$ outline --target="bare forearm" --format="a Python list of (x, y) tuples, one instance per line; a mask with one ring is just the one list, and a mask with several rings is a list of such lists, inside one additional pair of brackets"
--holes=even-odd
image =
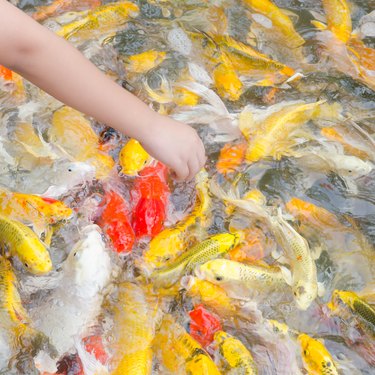
[[(101, 72), (77, 50), (64, 40), (36, 23), (27, 16), (15, 9), (18, 19), (22, 19), (22, 25), (18, 26), (27, 32), (27, 38), (23, 33), (22, 41), (17, 41), (17, 35), (13, 35), (14, 43), (19, 46), (14, 55), (7, 58), (0, 57), (0, 61), (5, 60), (3, 63), (36, 85), (61, 101), (107, 124), (132, 137), (141, 138), (153, 121), (158, 116), (141, 101), (108, 78)], [(22, 35), (23, 30), (17, 30), (18, 35)]]

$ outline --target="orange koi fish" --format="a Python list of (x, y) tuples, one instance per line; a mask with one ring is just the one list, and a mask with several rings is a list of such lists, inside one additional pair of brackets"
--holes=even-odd
[(236, 171), (239, 166), (241, 165), (245, 158), (245, 153), (247, 148), (247, 144), (243, 143), (235, 144), (227, 143), (221, 150), (216, 166), (218, 172), (224, 175), (231, 173)]

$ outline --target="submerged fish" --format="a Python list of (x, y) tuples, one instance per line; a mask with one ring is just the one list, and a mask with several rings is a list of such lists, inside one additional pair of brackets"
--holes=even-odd
[(258, 374), (258, 370), (252, 355), (249, 350), (245, 347), (241, 341), (223, 331), (217, 331), (214, 336), (214, 345), (217, 346), (222, 357), (224, 362), (223, 367), (225, 369), (225, 373), (235, 374), (254, 375)]
[(233, 316), (236, 310), (233, 302), (223, 289), (219, 286), (209, 282), (205, 280), (200, 279), (193, 276), (184, 276), (181, 280), (181, 286), (186, 290), (186, 294), (195, 301), (202, 303), (209, 308), (221, 316)]
[(146, 265), (153, 267), (160, 267), (164, 266), (166, 262), (173, 260), (189, 243), (189, 239), (192, 235), (191, 231), (194, 231), (194, 226), (199, 225), (204, 227), (207, 223), (210, 214), (209, 209), (211, 206), (211, 199), (208, 193), (208, 175), (206, 171), (202, 170), (196, 175), (196, 188), (197, 194), (195, 204), (190, 214), (189, 214), (174, 226), (166, 229), (161, 232), (152, 239), (147, 250), (144, 252), (143, 257)]
[(134, 139), (130, 139), (123, 147), (120, 152), (119, 157), (119, 163), (121, 167), (121, 173), (130, 176), (135, 176), (152, 162), (153, 158), (147, 153), (138, 141)]
[(177, 258), (166, 267), (155, 270), (150, 276), (153, 283), (156, 287), (169, 287), (176, 283), (183, 273), (191, 272), (198, 265), (223, 255), (233, 248), (239, 242), (239, 237), (237, 234), (225, 233), (221, 233), (212, 236), (202, 242), (195, 245)]
[(189, 312), (190, 321), (189, 330), (190, 335), (196, 340), (205, 348), (213, 342), (215, 332), (222, 329), (220, 322), (215, 316), (204, 308), (203, 305), (197, 305), (193, 310)]
[[(248, 293), (264, 290), (268, 291), (278, 289), (287, 289), (288, 285), (285, 280), (284, 273), (290, 279), (286, 271), (283, 271), (278, 267), (265, 266), (256, 264), (245, 264), (225, 259), (214, 259), (203, 264), (196, 268), (195, 272), (198, 277), (220, 286), (229, 294), (234, 293), (239, 289)], [(239, 293), (238, 297), (247, 298), (248, 296)]]
[(69, 39), (73, 37), (82, 39), (93, 38), (96, 32), (102, 35), (109, 32), (114, 31), (120, 26), (124, 24), (129, 18), (138, 14), (139, 10), (137, 5), (129, 1), (123, 1), (116, 3), (109, 3), (98, 7), (90, 12), (85, 16), (78, 20), (66, 25), (62, 26), (60, 30), (57, 31), (57, 35), (64, 37), (65, 39)]
[(28, 349), (31, 356), (32, 346), (39, 342), (47, 339), (40, 333), (32, 328), (31, 321), (27, 313), (22, 304), (21, 298), (17, 289), (17, 280), (13, 272), (10, 262), (5, 258), (0, 255), (0, 327), (1, 331), (0, 338), (0, 346), (1, 350), (0, 357), (0, 371), (6, 371), (12, 355), (17, 355), (22, 350)]
[(196, 375), (221, 375), (215, 364), (207, 353), (203, 350), (202, 346), (187, 333), (184, 328), (175, 321), (171, 315), (165, 315), (161, 324), (160, 328), (155, 337), (154, 345), (155, 351), (161, 358), (161, 362), (168, 370), (179, 373), (180, 370), (187, 374)]
[(138, 54), (132, 55), (127, 58), (126, 69), (133, 73), (144, 74), (158, 66), (165, 60), (166, 56), (166, 52), (162, 51), (149, 50)]
[[(292, 22), (288, 16), (284, 11), (279, 8), (269, 0), (243, 0), (243, 3), (254, 11), (255, 14), (260, 15), (264, 17), (270, 21), (270, 26), (267, 28), (269, 32), (276, 36), (276, 39), (281, 39), (290, 49), (294, 49), (303, 45), (305, 41), (298, 33), (295, 29)], [(253, 18), (256, 22), (260, 21), (259, 18), (261, 17), (256, 17), (255, 18), (253, 14)], [(262, 21), (264, 22), (259, 22), (263, 25), (266, 22)]]
[(331, 355), (325, 347), (323, 343), (305, 334), (299, 334), (298, 339), (301, 345), (301, 351), (305, 369), (309, 374), (314, 375), (338, 375), (339, 373), (333, 360)]
[[(294, 132), (306, 122), (319, 116), (326, 112), (324, 105), (324, 101), (320, 101), (313, 103), (308, 103), (300, 102), (283, 105), (278, 104), (269, 108), (264, 114), (259, 114), (254, 118), (249, 117), (250, 121), (241, 123), (241, 130), (246, 137), (250, 136), (248, 147), (246, 154), (246, 161), (251, 162), (255, 162), (268, 157), (280, 159), (282, 155), (287, 155), (294, 144), (292, 137)], [(332, 109), (332, 116), (336, 110)]]
[(228, 143), (220, 150), (220, 154), (216, 164), (217, 171), (224, 175), (235, 172), (242, 163), (244, 159), (247, 146), (246, 143), (242, 143), (236, 144)]
[(9, 251), (12, 255), (16, 255), (27, 269), (34, 274), (44, 274), (50, 272), (52, 269), (52, 262), (48, 251), (44, 245), (30, 228), (18, 221), (9, 219), (6, 216), (0, 215), (0, 239), (2, 243), (9, 247)]
[(124, 198), (114, 191), (107, 191), (104, 197), (105, 207), (99, 218), (97, 219), (97, 223), (110, 238), (114, 248), (119, 253), (126, 253), (131, 252), (135, 239), (135, 235), (129, 219), (129, 210), (128, 205)]
[(69, 218), (72, 216), (72, 209), (67, 206), (62, 202), (57, 200), (42, 197), (35, 195), (25, 194), (0, 190), (0, 213), (5, 216), (14, 220), (20, 221), (26, 224), (32, 224), (34, 230), (39, 236), (44, 232), (48, 231), (50, 225), (52, 225)]
[(113, 331), (114, 339), (111, 345), (112, 349), (115, 353), (111, 361), (114, 369), (111, 373), (120, 375), (124, 374), (145, 375), (151, 374), (153, 352), (152, 351), (152, 343), (154, 336), (155, 327), (156, 307), (155, 303), (149, 300), (144, 289), (130, 282), (126, 282), (119, 285), (118, 296), (118, 303), (114, 310), (113, 324), (114, 332)]
[(112, 270), (111, 260), (102, 239), (102, 235), (99, 227), (95, 225), (89, 225), (81, 230), (82, 238), (74, 246), (62, 266), (59, 282), (56, 287), (52, 290), (31, 310), (30, 314), (37, 328), (47, 336), (58, 352), (59, 356), (71, 350), (74, 346), (75, 339), (87, 337), (88, 329), (94, 325), (101, 310), (104, 289), (109, 283)]

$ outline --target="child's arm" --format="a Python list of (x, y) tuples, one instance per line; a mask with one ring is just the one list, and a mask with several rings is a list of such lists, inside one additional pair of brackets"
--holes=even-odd
[(151, 155), (170, 167), (180, 180), (191, 179), (203, 167), (205, 160), (204, 146), (194, 129), (167, 117), (159, 115), (137, 98), (109, 79), (77, 50), (64, 40), (37, 23), (21, 11), (4, 0), (0, 0), (0, 63), (18, 73), (59, 100), (80, 111), (87, 114), (129, 136), (137, 139)]

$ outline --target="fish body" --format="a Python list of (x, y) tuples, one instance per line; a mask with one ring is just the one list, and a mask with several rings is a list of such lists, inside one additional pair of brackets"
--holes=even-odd
[(269, 0), (243, 0), (244, 4), (251, 8), (254, 12), (262, 15), (267, 18), (272, 22), (272, 26), (273, 30), (278, 32), (282, 37), (282, 39), (289, 48), (295, 48), (299, 47), (304, 44), (304, 39), (299, 35), (295, 29), (291, 20), (285, 13)]
[(5, 81), (9, 81), (12, 80), (13, 74), (13, 72), (9, 69), (1, 65), (0, 66), (0, 77), (4, 79)]
[(328, 305), (333, 314), (341, 317), (346, 320), (350, 320), (354, 317), (355, 320), (366, 333), (374, 340), (375, 336), (375, 310), (355, 293), (351, 291), (335, 290), (332, 295), (331, 301)]
[(98, 7), (90, 12), (85, 16), (78, 20), (64, 26), (59, 30), (57, 31), (57, 35), (69, 39), (73, 37), (80, 38), (92, 38), (94, 37), (93, 33), (98, 32), (101, 34), (114, 30), (125, 23), (129, 17), (138, 15), (139, 9), (137, 5), (128, 1), (122, 1), (118, 3), (109, 3)]
[(316, 229), (322, 231), (327, 231), (327, 229), (333, 229), (341, 231), (347, 231), (347, 227), (342, 224), (335, 215), (322, 207), (317, 206), (309, 202), (302, 200), (298, 198), (292, 198), (285, 206), (288, 212), (292, 214), (296, 218), (305, 224), (313, 226)]
[(214, 70), (212, 74), (215, 86), (217, 91), (220, 96), (231, 101), (237, 101), (243, 93), (243, 85), (235, 70), (233, 66), (230, 62), (226, 62), (217, 66)]
[(220, 353), (223, 358), (225, 363), (225, 368), (229, 371), (224, 373), (254, 375), (258, 374), (257, 367), (251, 354), (249, 350), (245, 347), (241, 341), (223, 331), (217, 331), (214, 336), (214, 341), (215, 345), (219, 348)]
[(221, 316), (224, 315), (228, 315), (232, 316), (235, 312), (235, 307), (232, 301), (223, 289), (219, 286), (202, 279), (197, 278), (193, 276), (184, 276), (181, 281), (181, 285), (186, 289), (187, 296), (198, 302), (203, 304)]
[(197, 266), (208, 261), (208, 260), (216, 258), (225, 254), (230, 250), (238, 243), (239, 239), (238, 234), (223, 233), (212, 236), (202, 242), (195, 245), (177, 258), (169, 265), (163, 268), (155, 270), (150, 277), (156, 287), (169, 287), (176, 283), (177, 281), (184, 272), (190, 272)]
[(305, 369), (309, 374), (314, 375), (338, 375), (338, 371), (333, 360), (331, 355), (325, 347), (323, 343), (305, 334), (300, 334), (298, 337), (301, 347), (301, 351)]
[[(267, 157), (280, 158), (283, 152), (287, 152), (288, 148), (288, 143), (286, 137), (305, 123), (319, 114), (319, 107), (324, 101), (319, 101), (314, 103), (300, 103), (287, 105), (266, 117), (262, 122), (254, 124), (255, 130), (249, 143), (245, 158), (249, 162), (255, 162)], [(241, 129), (246, 135), (247, 129)]]
[(106, 205), (97, 222), (97, 223), (109, 237), (111, 239), (114, 249), (119, 253), (126, 253), (131, 252), (135, 239), (134, 231), (130, 223), (128, 206), (124, 198), (114, 191), (108, 191), (104, 198)]
[(134, 139), (130, 139), (123, 147), (120, 152), (119, 157), (119, 163), (121, 167), (121, 173), (130, 176), (136, 176), (143, 169), (151, 163), (153, 159), (144, 149), (138, 141)]
[(93, 130), (89, 121), (79, 112), (69, 107), (64, 106), (53, 113), (52, 124), (48, 132), (50, 141), (68, 153), (70, 157), (79, 162), (85, 162), (93, 166), (96, 171), (96, 177), (99, 179), (106, 177), (115, 164), (112, 157), (100, 151), (99, 146), (100, 141), (99, 137)]
[(228, 143), (220, 150), (220, 154), (216, 164), (216, 167), (219, 173), (226, 175), (230, 173), (235, 172), (242, 163), (245, 157), (245, 152), (247, 147), (246, 143), (241, 143), (233, 145), (232, 143)]
[(208, 173), (203, 169), (196, 177), (196, 200), (193, 208), (190, 214), (180, 221), (173, 227), (167, 228), (155, 236), (151, 241), (148, 249), (144, 252), (143, 257), (146, 264), (153, 267), (160, 267), (164, 266), (166, 262), (173, 260), (176, 256), (182, 252), (188, 243), (189, 231), (194, 229), (195, 224), (199, 224), (202, 226), (206, 226), (209, 214), (209, 209), (211, 206), (211, 199), (208, 192)]
[(14, 220), (20, 221), (27, 224), (31, 223), (39, 236), (42, 231), (47, 230), (48, 225), (52, 225), (69, 218), (72, 216), (72, 209), (68, 207), (62, 202), (57, 200), (45, 198), (35, 195), (24, 194), (20, 193), (3, 191), (4, 192), (0, 192), (0, 213), (5, 216)]
[(59, 283), (30, 311), (30, 315), (36, 327), (48, 337), (56, 349), (59, 356), (74, 349), (76, 338), (83, 338), (88, 336), (88, 330), (95, 324), (100, 313), (104, 290), (110, 282), (112, 267), (111, 261), (102, 238), (102, 234), (98, 225), (90, 225), (81, 229), (81, 238), (73, 247), (61, 267)]
[(294, 228), (282, 218), (280, 212), (279, 215), (271, 218), (272, 230), (278, 243), (280, 244), (289, 262), (292, 274), (292, 288), (296, 303), (299, 309), (306, 310), (318, 295), (317, 270), (308, 243), (300, 234), (296, 232)]
[(197, 305), (193, 310), (189, 312), (190, 319), (189, 332), (192, 337), (196, 340), (205, 348), (213, 342), (215, 332), (222, 329), (220, 322), (216, 317), (203, 307), (203, 305)]
[(0, 239), (2, 243), (8, 246), (11, 254), (17, 256), (25, 267), (31, 272), (35, 274), (45, 274), (52, 270), (52, 262), (47, 249), (32, 230), (28, 227), (20, 222), (7, 218), (6, 216), (0, 215)]
[(247, 291), (264, 289), (268, 290), (283, 289), (289, 288), (279, 267), (264, 266), (253, 264), (245, 264), (225, 259), (214, 259), (203, 264), (198, 267), (195, 272), (198, 277), (220, 286), (229, 293), (232, 287), (244, 287)]
[[(181, 325), (176, 322), (171, 315), (165, 315), (162, 322), (159, 330), (156, 335), (154, 345), (155, 351), (160, 355), (162, 364), (169, 370), (178, 373), (181, 369), (187, 374), (216, 375), (220, 374), (215, 364), (199, 343), (190, 336)], [(201, 358), (202, 356), (206, 357), (205, 359)]]
[(134, 73), (143, 74), (158, 66), (165, 60), (166, 56), (166, 52), (162, 51), (149, 50), (135, 55), (129, 56), (127, 60), (128, 60), (126, 67), (129, 71)]
[(352, 30), (351, 14), (348, 2), (345, 0), (322, 0), (323, 5), (327, 20), (327, 28), (340, 40), (344, 43), (347, 43), (351, 36)]
[(112, 361), (115, 368), (113, 374), (128, 374), (143, 375), (151, 374), (152, 360), (152, 343), (154, 336), (154, 320), (156, 308), (152, 301), (148, 299), (146, 291), (142, 288), (129, 282), (125, 282), (119, 285), (118, 299), (118, 303), (114, 309), (114, 340), (112, 344), (112, 349), (115, 353)]

